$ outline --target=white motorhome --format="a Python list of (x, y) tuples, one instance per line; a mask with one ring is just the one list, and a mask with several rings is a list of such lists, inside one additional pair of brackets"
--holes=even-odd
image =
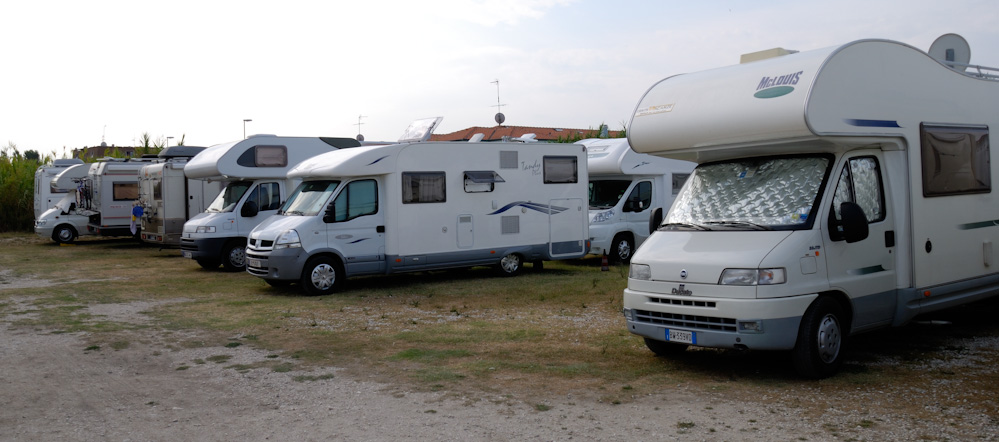
[(309, 137), (282, 137), (271, 135), (254, 135), (246, 139), (212, 146), (191, 159), (184, 167), (186, 177), (222, 183), (224, 187), (204, 211), (184, 223), (180, 244), (182, 255), (195, 260), (204, 269), (216, 269), (220, 264), (228, 271), (239, 271), (245, 268), (245, 250), (247, 234), (260, 222), (277, 212), (287, 195), (297, 182), (288, 178), (287, 173), (294, 166), (305, 159), (340, 148), (361, 145), (357, 140), (345, 138)]
[(120, 160), (109, 159), (92, 165), (78, 195), (78, 210), (90, 212), (88, 230), (92, 233), (103, 236), (133, 236), (138, 238), (138, 220), (133, 218), (133, 211), (138, 199), (138, 172), (143, 167), (159, 160), (149, 157)]
[(56, 159), (50, 163), (39, 166), (35, 173), (34, 184), (34, 218), (38, 219), (42, 213), (51, 208), (58, 202), (63, 199), (69, 189), (58, 189), (51, 186), (52, 179), (56, 177), (59, 173), (74, 165), (80, 165), (84, 163), (81, 159)]
[(993, 190), (999, 162), (992, 164), (989, 130), (999, 126), (999, 82), (982, 67), (952, 67), (911, 46), (886, 40), (862, 40), (834, 47), (668, 78), (652, 86), (641, 99), (629, 125), (628, 138), (635, 151), (699, 163), (658, 230), (635, 252), (623, 301), (628, 330), (643, 337), (650, 350), (663, 356), (690, 346), (791, 351), (794, 367), (805, 377), (829, 376), (839, 368), (848, 336), (878, 328), (903, 325), (917, 315), (993, 296), (999, 291), (999, 268), (995, 248), (999, 241), (999, 191)]
[(78, 206), (78, 189), (82, 189), (89, 171), (96, 164), (83, 164), (82, 162), (62, 169), (61, 172), (43, 184), (45, 188), (52, 189), (53, 194), (61, 194), (61, 199), (55, 203), (36, 218), (34, 225), (35, 233), (43, 238), (49, 238), (58, 243), (73, 243), (79, 236), (92, 234), (87, 227), (91, 212), (84, 210)]
[(634, 252), (658, 226), (679, 190), (695, 166), (692, 162), (671, 159), (633, 152), (626, 138), (610, 139), (584, 139), (577, 143), (587, 146), (587, 165), (589, 177), (589, 212), (590, 254), (607, 255), (611, 262), (628, 264)]
[(139, 172), (139, 205), (143, 211), (141, 218), (141, 239), (146, 242), (168, 246), (179, 246), (184, 223), (192, 217), (204, 211), (212, 200), (218, 195), (222, 188), (222, 182), (189, 178), (185, 176), (184, 167), (190, 159), (205, 150), (204, 146), (169, 146), (158, 154), (161, 162), (145, 166)]
[(307, 294), (324, 295), (340, 289), (346, 277), (485, 265), (496, 266), (502, 274), (517, 274), (526, 261), (539, 268), (541, 261), (583, 257), (587, 250), (585, 146), (561, 144), (430, 142), (341, 149), (307, 160), (289, 172), (289, 177), (304, 180), (278, 214), (267, 219), (251, 232), (247, 249), (247, 271), (275, 286), (299, 281)]

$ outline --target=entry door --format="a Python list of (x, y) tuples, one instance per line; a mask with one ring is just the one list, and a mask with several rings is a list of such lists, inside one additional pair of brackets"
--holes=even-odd
[[(896, 247), (894, 216), (891, 210), (891, 196), (885, 190), (884, 161), (879, 150), (847, 155), (834, 172), (833, 204), (823, 222), (826, 223), (824, 252), (831, 288), (843, 290), (853, 301), (855, 312), (853, 329), (861, 328), (891, 321), (896, 303), (896, 277), (894, 256)], [(838, 234), (839, 208), (842, 202), (855, 202), (862, 208), (868, 220), (869, 233), (868, 238), (849, 244)]]
[(578, 256), (585, 252), (586, 231), (588, 211), (584, 209), (584, 201), (580, 199), (554, 199), (550, 201), (549, 219), (550, 235), (549, 253), (554, 258), (562, 256)]
[(378, 183), (373, 178), (348, 182), (333, 200), (334, 218), (327, 226), (328, 246), (341, 252), (344, 256), (347, 274), (352, 275), (384, 272), (385, 265), (384, 212), (380, 206), (379, 189)]
[(622, 212), (628, 226), (628, 229), (636, 235), (634, 247), (638, 247), (650, 234), (649, 227), (651, 219), (652, 213), (650, 209), (655, 198), (653, 194), (654, 188), (651, 181), (644, 180), (635, 184), (633, 189), (625, 203), (625, 207), (629, 210)]

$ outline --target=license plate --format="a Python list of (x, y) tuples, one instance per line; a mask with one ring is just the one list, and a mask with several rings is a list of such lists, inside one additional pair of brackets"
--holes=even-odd
[(193, 258), (193, 253), (189, 251), (182, 251), (182, 256), (185, 258)]
[(679, 343), (692, 344), (696, 344), (696, 333), (692, 331), (678, 330), (670, 329), (666, 329), (665, 337), (667, 341)]
[(258, 268), (262, 267), (262, 265), (261, 260), (257, 259), (248, 259), (247, 261), (249, 266)]

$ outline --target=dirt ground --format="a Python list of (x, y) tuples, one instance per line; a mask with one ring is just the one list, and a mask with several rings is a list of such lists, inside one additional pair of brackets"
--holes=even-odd
[[(917, 371), (918, 382), (889, 388), (877, 383), (833, 390), (819, 386), (781, 389), (757, 398), (688, 384), (663, 386), (661, 393), (638, 396), (622, 403), (609, 403), (593, 392), (554, 393), (534, 392), (529, 402), (512, 395), (459, 396), (452, 392), (416, 392), (396, 384), (349, 375), (335, 367), (304, 372), (251, 369), (254, 363), (277, 357), (248, 346), (188, 349), (177, 344), (193, 337), (187, 332), (146, 329), (120, 342), (93, 343), (87, 335), (12, 326), (13, 321), (27, 312), (31, 298), (8, 296), (7, 316), (0, 316), (0, 440), (34, 441), (257, 440), (307, 441), (312, 440), (713, 440), (999, 440), (998, 398), (973, 395), (976, 382), (995, 383), (999, 338), (955, 337), (953, 354), (932, 360)], [(144, 321), (143, 312), (156, 304), (138, 303), (90, 306), (89, 314), (112, 321)], [(0, 290), (16, 290), (18, 282), (9, 280)], [(869, 364), (897, 364), (889, 358)], [(963, 380), (954, 373), (967, 374), (975, 381)]]

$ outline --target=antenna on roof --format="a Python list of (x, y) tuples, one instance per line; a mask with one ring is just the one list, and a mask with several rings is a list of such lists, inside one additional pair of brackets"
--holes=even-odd
[(361, 119), (367, 117), (359, 114), (358, 119), (358, 123), (356, 124), (358, 127), (358, 134), (356, 137), (357, 141), (364, 141), (364, 137), (361, 133), (361, 129), (360, 126), (365, 123), (361, 123)]
[(970, 58), (970, 47), (965, 39), (957, 34), (949, 33), (938, 37), (931, 45), (928, 51), (928, 55), (946, 65), (952, 69), (962, 72), (966, 71)]
[(497, 79), (490, 84), (496, 84), (497, 88), (497, 104), (496, 106), (498, 111), (494, 117), (494, 119), (498, 125), (502, 125), (505, 120), (505, 115), (501, 112), (501, 108), (505, 104), (500, 104), (499, 87), (499, 80)]

